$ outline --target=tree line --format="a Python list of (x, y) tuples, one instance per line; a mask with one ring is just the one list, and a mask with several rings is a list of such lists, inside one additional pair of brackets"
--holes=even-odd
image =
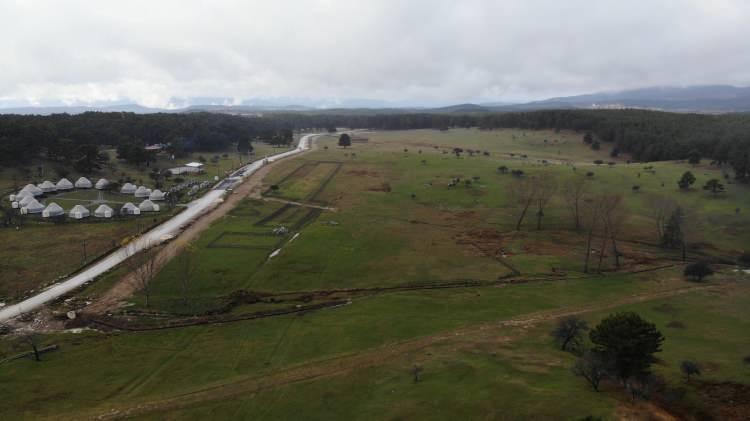
[(105, 158), (98, 153), (102, 146), (115, 147), (120, 158), (139, 164), (148, 162), (150, 155), (143, 150), (144, 146), (154, 144), (169, 144), (169, 152), (179, 156), (190, 151), (212, 152), (225, 150), (235, 143), (250, 142), (257, 140), (268, 141), (273, 144), (284, 145), (291, 143), (292, 131), (283, 119), (243, 117), (223, 114), (201, 113), (177, 114), (145, 114), (89, 112), (77, 115), (59, 114), (47, 116), (25, 115), (0, 115), (0, 165), (10, 166), (27, 165), (29, 160), (42, 156), (54, 161), (73, 166), (81, 172), (88, 173), (97, 168), (100, 161)]
[(693, 161), (708, 158), (719, 164), (729, 164), (734, 169), (737, 179), (747, 181), (750, 177), (750, 114), (709, 115), (668, 113), (642, 110), (552, 110), (523, 113), (508, 113), (482, 116), (478, 125), (483, 128), (515, 127), (529, 129), (563, 129), (587, 132), (583, 140), (594, 148), (600, 147), (601, 142), (612, 144), (611, 154), (630, 153), (636, 161), (651, 161), (685, 159)]
[(692, 162), (705, 158), (712, 160), (721, 165), (730, 165), (739, 181), (750, 181), (750, 114), (735, 114), (715, 115), (670, 113), (644, 110), (542, 110), (544, 111), (463, 114), (405, 113), (300, 114), (282, 114), (274, 116), (295, 129), (319, 127), (335, 127), (368, 128), (380, 130), (429, 129), (442, 130), (457, 127), (478, 127), (484, 130), (498, 129), (502, 128), (572, 130), (585, 133), (584, 140), (597, 150), (607, 143), (614, 156), (624, 153), (631, 154), (634, 160), (647, 162), (652, 161), (686, 159)]
[(178, 154), (183, 150), (219, 151), (243, 139), (259, 139), (282, 145), (289, 139), (289, 130), (310, 130), (342, 127), (386, 130), (429, 129), (444, 130), (455, 127), (478, 127), (485, 130), (503, 128), (573, 130), (586, 133), (583, 139), (595, 149), (609, 143), (613, 155), (629, 152), (635, 160), (647, 161), (706, 158), (732, 167), (738, 180), (750, 181), (750, 114), (709, 115), (697, 114), (682, 114), (640, 110), (549, 110), (525, 112), (479, 113), (472, 114), (375, 112), (356, 110), (307, 113), (273, 113), (251, 117), (212, 113), (139, 114), (90, 112), (77, 115), (62, 114), (47, 116), (0, 115), (0, 164), (13, 165), (49, 150), (71, 148), (59, 147), (67, 139), (76, 147), (83, 145), (141, 145), (159, 143), (171, 143)]

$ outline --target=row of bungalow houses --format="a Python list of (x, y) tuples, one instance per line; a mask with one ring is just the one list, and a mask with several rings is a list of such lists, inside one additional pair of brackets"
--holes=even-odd
[[(44, 218), (52, 218), (64, 215), (65, 211), (61, 206), (54, 202), (50, 203), (46, 206), (35, 199), (33, 199), (20, 209), (22, 214), (40, 214)], [(120, 215), (138, 215), (144, 212), (156, 212), (160, 211), (160, 206), (150, 200), (146, 199), (137, 206), (130, 202), (123, 205), (120, 209)], [(90, 210), (83, 205), (77, 204), (68, 212), (68, 216), (75, 219), (82, 219), (91, 216)], [(94, 216), (100, 218), (110, 218), (114, 216), (114, 210), (109, 206), (105, 204), (100, 204), (94, 212)]]

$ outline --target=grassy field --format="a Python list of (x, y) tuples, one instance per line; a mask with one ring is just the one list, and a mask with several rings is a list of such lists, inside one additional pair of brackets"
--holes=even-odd
[[(558, 159), (570, 161), (580, 156), (593, 159), (575, 164), (596, 174), (589, 182), (592, 190), (622, 193), (630, 214), (621, 246), (625, 267), (636, 268), (648, 261), (674, 258), (677, 254), (637, 243), (658, 241), (648, 214), (648, 193), (653, 190), (673, 197), (688, 207), (702, 206), (691, 224), (701, 227), (702, 235), (691, 240), (702, 245), (703, 251), (724, 256), (736, 256), (750, 241), (750, 225), (742, 213), (736, 215), (735, 208), (750, 208), (746, 186), (730, 185), (724, 197), (714, 198), (704, 191), (679, 192), (675, 181), (687, 165), (675, 163), (654, 163), (655, 174), (643, 171), (643, 165), (620, 162), (613, 167), (600, 168), (591, 163), (598, 156), (572, 135), (547, 132), (416, 131), (372, 134), (369, 142), (346, 150), (333, 147), (333, 140), (323, 140), (324, 149), (283, 163), (268, 177), (267, 184), (279, 186), (268, 195), (335, 206), (337, 212), (323, 211), (301, 230), (295, 222), (312, 214), (309, 209), (285, 207), (273, 202), (247, 201), (225, 219), (214, 225), (195, 247), (196, 259), (201, 262), (194, 289), (197, 299), (219, 298), (237, 288), (261, 291), (289, 291), (371, 287), (465, 279), (492, 281), (516, 272), (529, 276), (582, 275), (585, 238), (568, 230), (571, 223), (561, 197), (554, 198), (545, 214), (543, 231), (536, 231), (534, 218), (530, 216), (521, 232), (513, 231), (518, 211), (507, 195), (516, 178), (496, 171), (499, 165), (522, 169), (531, 174), (547, 171), (562, 179), (581, 176), (568, 165), (538, 163), (532, 153), (558, 155)], [(283, 247), (278, 256), (269, 260), (268, 255), (283, 245), (285, 238), (268, 237), (274, 226), (290, 227), (290, 234), (302, 233), (294, 242)], [(157, 282), (159, 293), (169, 298), (177, 288), (176, 271), (167, 269)], [(489, 156), (461, 157), (441, 152), (457, 145), (489, 152)], [(449, 180), (456, 177), (473, 179), (471, 186), (448, 187)], [(504, 149), (528, 155), (528, 159), (510, 159)], [(632, 193), (631, 185), (641, 179), (641, 193)], [(718, 169), (700, 168), (709, 176), (719, 173)], [(558, 140), (557, 145), (543, 144), (544, 139)], [(607, 268), (614, 267), (611, 256), (605, 262)], [(600, 150), (598, 159), (608, 153)]]
[(71, 222), (63, 224), (39, 223), (27, 223), (19, 229), (3, 229), (0, 245), (0, 301), (7, 303), (17, 301), (70, 274), (104, 254), (116, 248), (129, 239), (169, 216), (172, 212), (164, 212), (140, 217), (101, 221)]
[[(315, 296), (312, 302), (336, 296), (348, 300), (345, 306), (273, 317), (153, 331), (100, 333), (91, 331), (45, 335), (43, 343), (61, 345), (39, 364), (27, 359), (4, 363), (0, 372), (0, 390), (15, 397), (0, 404), (0, 412), (10, 418), (79, 418), (139, 406), (136, 416), (148, 419), (201, 419), (206, 417), (268, 419), (322, 419), (341, 418), (368, 419), (577, 419), (589, 416), (639, 419), (656, 409), (645, 401), (634, 402), (612, 383), (597, 394), (569, 371), (575, 357), (559, 350), (548, 334), (558, 316), (575, 313), (594, 324), (612, 312), (633, 310), (657, 325), (667, 338), (654, 370), (672, 386), (687, 390), (682, 404), (710, 411), (724, 411), (703, 388), (710, 381), (750, 385), (750, 365), (742, 361), (750, 355), (750, 315), (744, 310), (750, 297), (750, 279), (727, 266), (718, 267), (721, 273), (704, 283), (685, 282), (677, 252), (658, 249), (649, 210), (651, 192), (667, 195), (693, 211), (691, 223), (702, 229), (690, 253), (733, 258), (750, 243), (750, 224), (744, 214), (750, 206), (747, 186), (733, 184), (717, 199), (699, 188), (710, 177), (722, 178), (720, 169), (674, 162), (629, 165), (625, 156), (612, 165), (595, 166), (594, 160), (610, 161), (607, 150), (593, 151), (581, 143), (580, 134), (510, 130), (451, 130), (368, 133), (369, 141), (341, 150), (332, 138), (324, 138), (318, 150), (280, 163), (266, 179), (266, 196), (328, 206), (332, 210), (288, 205), (279, 201), (248, 199), (212, 226), (190, 248), (190, 261), (195, 262), (186, 293), (181, 287), (181, 265), (173, 259), (154, 281), (150, 309), (137, 294), (128, 308), (178, 316), (220, 309), (239, 290), (283, 297), (285, 293)], [(622, 193), (630, 215), (621, 242), (624, 267), (616, 272), (610, 255), (603, 274), (582, 274), (585, 237), (570, 231), (571, 221), (559, 195), (545, 211), (543, 231), (530, 218), (517, 233), (513, 228), (518, 212), (508, 193), (517, 179), (496, 169), (502, 165), (531, 174), (550, 172), (560, 181), (594, 172), (587, 182), (593, 191)], [(704, 366), (702, 382), (684, 384), (678, 365), (687, 358)], [(290, 304), (266, 300), (233, 308), (233, 315), (282, 307)], [(12, 355), (29, 348), (20, 338), (7, 337), (0, 342), (3, 355)], [(679, 192), (675, 181), (688, 169), (699, 179), (693, 191)], [(456, 146), (481, 152), (456, 158), (450, 151)], [(477, 282), (473, 287), (431, 288), (464, 281)], [(95, 283), (82, 294), (94, 296), (106, 288)], [(413, 380), (414, 365), (422, 368), (419, 382)], [(462, 178), (458, 187), (447, 186), (454, 177)], [(111, 286), (120, 272), (102, 281)]]

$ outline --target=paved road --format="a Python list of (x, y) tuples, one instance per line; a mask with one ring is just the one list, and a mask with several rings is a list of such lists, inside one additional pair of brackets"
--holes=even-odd
[(320, 135), (310, 134), (301, 138), (296, 149), (270, 156), (247, 165), (234, 173), (227, 179), (221, 181), (214, 188), (200, 198), (189, 203), (184, 211), (151, 230), (75, 275), (22, 302), (8, 306), (0, 311), (0, 322), (8, 320), (35, 309), (50, 301), (63, 295), (92, 280), (121, 263), (129, 257), (143, 250), (160, 243), (177, 234), (183, 227), (196, 219), (207, 211), (220, 203), (220, 199), (226, 194), (227, 188), (234, 185), (255, 172), (268, 162), (274, 162), (300, 153), (310, 149), (313, 139)]

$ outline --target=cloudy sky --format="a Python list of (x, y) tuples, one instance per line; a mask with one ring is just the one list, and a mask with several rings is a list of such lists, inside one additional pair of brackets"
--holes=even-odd
[(517, 101), (598, 91), (660, 85), (717, 84), (750, 85), (750, 2), (743, 0), (564, 0), (277, 0), (271, 1), (109, 0), (0, 0), (0, 105), (47, 104), (76, 104), (129, 101), (160, 108), (180, 103), (173, 98), (205, 97), (254, 98), (322, 99), (331, 102), (355, 98), (430, 105), (474, 101)]

